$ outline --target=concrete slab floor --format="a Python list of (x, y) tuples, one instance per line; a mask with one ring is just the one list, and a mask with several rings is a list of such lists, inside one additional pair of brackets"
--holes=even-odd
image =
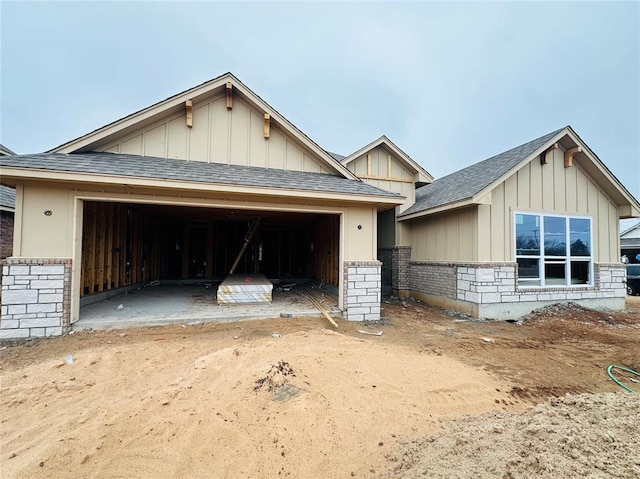
[[(273, 290), (273, 303), (220, 305), (216, 303), (216, 286), (200, 284), (163, 284), (141, 288), (91, 304), (80, 307), (80, 320), (72, 325), (72, 330), (121, 328), (208, 322), (229, 322), (253, 319), (262, 319), (278, 317), (283, 313), (292, 317), (309, 316), (322, 316), (321, 312), (306, 298), (292, 291), (286, 292)], [(334, 317), (341, 317), (336, 298), (325, 294), (324, 305)]]

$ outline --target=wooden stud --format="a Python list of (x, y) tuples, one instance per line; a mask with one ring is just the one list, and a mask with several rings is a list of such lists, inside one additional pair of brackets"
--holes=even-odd
[(97, 291), (101, 293), (104, 289), (105, 263), (105, 220), (106, 222), (105, 213), (105, 204), (100, 202), (97, 206), (97, 210), (96, 214), (98, 223), (97, 230), (96, 253), (94, 259), (97, 263), (96, 280)]
[(114, 206), (113, 202), (107, 205), (107, 235), (106, 239), (107, 241), (105, 249), (106, 275), (106, 289), (108, 290), (112, 289), (113, 273), (113, 250), (114, 214), (113, 216)]
[(582, 151), (580, 146), (576, 147), (566, 151), (564, 155), (565, 159), (564, 160), (564, 167), (567, 168), (572, 166), (573, 164), (573, 157), (578, 153)]
[(270, 114), (265, 112), (264, 117), (264, 137), (265, 139), (269, 139), (270, 133)]
[(229, 111), (230, 110), (232, 109), (232, 105), (233, 89), (231, 82), (227, 82), (226, 85), (226, 107)]
[(192, 100), (186, 100), (185, 104), (186, 108), (186, 125), (188, 128), (192, 128), (193, 124), (193, 107)]
[(555, 143), (545, 151), (541, 157), (541, 164), (548, 164), (552, 154), (554, 150), (558, 149), (559, 147), (558, 143)]

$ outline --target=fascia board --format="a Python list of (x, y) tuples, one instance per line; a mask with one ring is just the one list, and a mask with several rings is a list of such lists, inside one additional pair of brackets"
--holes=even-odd
[(500, 177), (474, 195), (472, 201), (479, 204), (484, 196), (491, 192), (495, 187), (505, 181), (522, 167), (545, 151), (549, 146), (558, 141), (568, 133), (568, 127), (566, 127), (536, 150), (505, 173)]
[(346, 201), (351, 202), (383, 204), (398, 206), (402, 204), (406, 198), (402, 196), (383, 196), (373, 195), (323, 192), (289, 189), (279, 189), (239, 185), (189, 182), (174, 180), (168, 180), (86, 173), (62, 172), (54, 172), (47, 170), (13, 168), (3, 168), (3, 177), (30, 181), (35, 180), (79, 184), (95, 184), (136, 187), (159, 188), (165, 190), (175, 190), (226, 193), (248, 193), (260, 196), (266, 196), (286, 198), (297, 198)]
[(438, 213), (445, 212), (451, 210), (457, 209), (476, 204), (478, 204), (472, 201), (472, 197), (464, 200), (440, 206), (436, 208), (426, 210), (417, 212), (404, 216), (397, 217), (397, 221), (405, 221), (427, 216)]

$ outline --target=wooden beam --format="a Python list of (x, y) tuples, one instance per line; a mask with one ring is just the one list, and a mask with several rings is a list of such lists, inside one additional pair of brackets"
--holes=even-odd
[(186, 100), (185, 104), (186, 110), (186, 125), (188, 128), (192, 128), (193, 124), (193, 107), (192, 100)]
[(553, 153), (553, 151), (559, 148), (559, 147), (558, 143), (555, 143), (545, 151), (541, 157), (541, 164), (547, 164), (549, 163), (549, 159)]
[(270, 114), (265, 112), (264, 117), (264, 137), (265, 139), (269, 139), (270, 133)]
[(226, 106), (228, 110), (232, 110), (232, 106), (233, 88), (231, 82), (227, 82), (226, 85)]
[(364, 179), (370, 179), (381, 180), (398, 182), (409, 183), (413, 183), (412, 179), (393, 177), (387, 177), (376, 175), (371, 175), (367, 174), (369, 175), (359, 175), (359, 178)]
[(245, 251), (253, 236), (257, 230), (261, 222), (262, 218), (261, 217), (256, 219), (252, 225), (251, 225), (247, 234), (245, 237), (243, 245), (234, 262), (229, 272), (229, 276), (230, 275), (234, 274), (236, 268)]
[(582, 151), (580, 146), (576, 147), (566, 151), (564, 155), (565, 159), (564, 160), (564, 167), (567, 168), (572, 166), (573, 164), (573, 157), (578, 153)]

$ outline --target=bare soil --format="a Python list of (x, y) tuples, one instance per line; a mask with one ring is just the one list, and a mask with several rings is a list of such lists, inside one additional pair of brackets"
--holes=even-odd
[[(638, 477), (639, 397), (624, 391), (607, 377), (606, 366), (612, 363), (640, 371), (640, 297), (629, 298), (626, 312), (615, 313), (587, 310), (574, 306), (551, 307), (527, 317), (522, 324), (474, 320), (409, 300), (384, 303), (382, 322), (362, 325), (340, 321), (337, 331), (319, 318), (297, 318), (79, 333), (61, 338), (2, 343), (0, 353), (0, 467), (2, 477), (104, 477), (329, 478), (352, 477)], [(382, 332), (382, 337), (363, 334), (357, 331)], [(640, 385), (625, 379), (632, 388), (640, 391)]]

